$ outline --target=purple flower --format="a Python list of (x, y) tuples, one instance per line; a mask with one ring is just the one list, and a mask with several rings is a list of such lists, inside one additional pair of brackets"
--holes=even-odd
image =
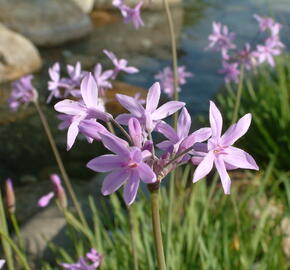
[(185, 103), (177, 101), (171, 101), (164, 104), (161, 107), (157, 108), (159, 102), (160, 96), (160, 84), (157, 82), (152, 85), (147, 95), (146, 104), (145, 109), (137, 100), (132, 97), (120, 94), (117, 94), (116, 97), (120, 104), (130, 112), (130, 114), (123, 114), (119, 115), (116, 119), (120, 124), (127, 124), (130, 118), (134, 117), (138, 119), (141, 124), (145, 127), (146, 131), (150, 133), (155, 127), (158, 122), (163, 119), (171, 115), (180, 109), (185, 106)]
[[(72, 147), (79, 132), (79, 127), (80, 123), (84, 120), (88, 120), (92, 119), (96, 120), (99, 119), (104, 121), (108, 121), (112, 116), (104, 111), (104, 107), (103, 104), (98, 97), (98, 88), (94, 79), (90, 72), (81, 82), (81, 89), (82, 101), (75, 101), (66, 99), (57, 103), (54, 107), (56, 111), (63, 113), (71, 117), (66, 119), (62, 126), (66, 127), (69, 121), (71, 122), (68, 129), (67, 140), (67, 148), (68, 150)], [(96, 124), (96, 128), (100, 127)]]
[(237, 83), (239, 82), (239, 78), (240, 72), (238, 68), (238, 66), (239, 64), (235, 62), (234, 63), (230, 63), (225, 61), (223, 63), (223, 68), (219, 70), (220, 75), (221, 74), (225, 74), (225, 82), (228, 83), (233, 82)]
[(255, 52), (251, 50), (251, 47), (249, 43), (246, 43), (243, 49), (244, 50), (239, 51), (237, 56), (240, 63), (240, 64), (244, 66), (246, 70), (250, 70), (257, 65), (256, 53)]
[[(174, 79), (173, 72), (171, 68), (172, 67), (165, 67), (164, 69), (157, 74), (156, 74), (154, 78), (158, 80), (159, 80), (161, 87), (162, 88), (164, 93), (165, 93), (170, 97), (172, 97), (174, 94)], [(189, 72), (187, 72), (185, 66), (180, 66), (177, 71), (178, 73), (178, 84), (180, 85), (184, 85), (186, 82), (186, 78), (194, 76), (193, 75), (193, 74)], [(180, 87), (178, 87), (177, 91), (180, 92)]]
[(75, 66), (71, 65), (67, 65), (67, 72), (69, 76), (69, 78), (65, 78), (64, 81), (66, 85), (66, 88), (64, 96), (66, 97), (70, 95), (75, 96), (73, 97), (78, 97), (80, 96), (80, 92), (79, 88), (82, 80), (87, 73), (88, 72), (82, 71), (80, 62), (77, 62)]
[(109, 57), (115, 67), (111, 76), (112, 79), (115, 79), (119, 72), (122, 71), (126, 72), (131, 74), (139, 72), (140, 71), (136, 68), (131, 66), (127, 66), (128, 62), (126, 59), (117, 59), (117, 58), (114, 53), (106, 50), (102, 51)]
[(122, 0), (115, 0), (114, 2), (113, 0), (113, 5), (119, 9), (120, 9), (121, 13), (124, 18), (124, 23), (128, 24), (126, 23), (132, 22), (135, 28), (135, 29), (139, 29), (142, 26), (144, 26), (144, 23), (142, 19), (140, 14), (141, 12), (141, 8), (143, 4), (143, 2), (142, 0), (138, 2), (138, 4), (133, 8), (126, 6)]
[(60, 75), (60, 67), (59, 63), (55, 63), (53, 66), (48, 69), (49, 75), (51, 80), (49, 81), (48, 82), (48, 89), (50, 92), (50, 93), (47, 99), (47, 103), (51, 103), (50, 102), (53, 97), (57, 98), (61, 98), (62, 96), (61, 91), (60, 93), (60, 88), (63, 87), (62, 82)]
[(56, 196), (61, 207), (64, 209), (67, 207), (67, 200), (65, 192), (62, 186), (60, 177), (56, 174), (52, 174), (50, 177), (54, 187), (54, 192), (50, 192), (47, 194), (41, 197), (38, 202), (38, 206), (42, 207), (46, 207), (50, 202), (52, 198)]
[(17, 111), (20, 105), (24, 104), (28, 104), (30, 102), (34, 102), (37, 100), (38, 96), (37, 92), (33, 86), (32, 83), (33, 75), (27, 75), (22, 77), (18, 80), (13, 82), (12, 85), (12, 89), (10, 97), (8, 101), (9, 108), (13, 111)]
[(271, 37), (267, 39), (264, 45), (257, 45), (257, 49), (255, 53), (256, 58), (257, 57), (259, 64), (263, 63), (264, 62), (268, 62), (273, 68), (275, 65), (274, 55), (275, 56), (280, 55), (281, 53), (281, 49), (284, 45), (280, 42), (280, 40), (274, 37)]
[(274, 27), (275, 23), (274, 19), (270, 17), (260, 16), (256, 14), (253, 14), (254, 18), (258, 21), (259, 25), (260, 31), (263, 32), (267, 30), (271, 30)]
[(91, 261), (94, 267), (97, 268), (101, 265), (103, 257), (98, 251), (97, 253), (97, 250), (92, 248), (86, 255), (86, 258)]
[(98, 268), (93, 265), (88, 265), (86, 261), (83, 257), (80, 257), (78, 262), (76, 263), (70, 264), (66, 263), (62, 263), (61, 265), (64, 269), (71, 270), (96, 270), (94, 269)]
[(148, 151), (146, 150), (142, 152), (137, 146), (129, 147), (127, 142), (113, 135), (107, 134), (99, 134), (101, 135), (104, 146), (115, 154), (115, 155), (110, 154), (97, 157), (90, 161), (87, 165), (87, 167), (96, 172), (112, 172), (105, 177), (102, 187), (102, 194), (107, 195), (111, 194), (124, 185), (123, 197), (127, 205), (129, 205), (133, 203), (136, 197), (139, 185), (140, 179), (145, 183), (150, 184), (156, 182), (156, 176), (152, 169), (143, 161), (144, 156), (148, 157)]
[(204, 141), (208, 139), (211, 135), (211, 128), (202, 128), (196, 131), (189, 135), (191, 124), (191, 118), (186, 108), (183, 108), (178, 119), (177, 128), (176, 132), (171, 126), (164, 122), (160, 122), (156, 127), (156, 131), (162, 133), (168, 140), (162, 142), (156, 145), (159, 149), (175, 154), (181, 152), (190, 147), (194, 145), (195, 143)]
[(97, 64), (94, 69), (94, 77), (96, 81), (101, 96), (104, 96), (104, 91), (109, 88), (112, 88), (112, 85), (110, 81), (109, 80), (112, 76), (114, 72), (113, 70), (109, 70), (102, 72), (102, 66), (101, 64)]
[(210, 42), (210, 43), (207, 48), (216, 51), (222, 51), (226, 50), (233, 49), (236, 47), (233, 41), (235, 38), (235, 33), (229, 32), (228, 28), (227, 26), (217, 22), (213, 22), (213, 32), (208, 38)]
[(217, 170), (220, 176), (225, 195), (230, 193), (231, 180), (227, 172), (227, 168), (240, 168), (257, 170), (259, 169), (253, 157), (241, 149), (232, 146), (237, 140), (247, 132), (251, 122), (251, 114), (246, 114), (235, 124), (233, 124), (221, 137), (222, 127), (222, 117), (220, 112), (214, 103), (210, 100), (210, 123), (212, 131), (212, 136), (207, 145), (208, 151), (197, 167), (194, 173), (193, 182), (196, 182), (206, 176), (212, 169), (214, 163)]

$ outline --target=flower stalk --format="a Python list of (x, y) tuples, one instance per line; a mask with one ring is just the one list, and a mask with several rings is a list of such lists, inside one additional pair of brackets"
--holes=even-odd
[(237, 94), (236, 98), (236, 102), (235, 105), (232, 120), (232, 124), (233, 124), (237, 121), (239, 108), (240, 106), (241, 99), (243, 87), (244, 73), (244, 67), (242, 64), (241, 68), (239, 81)]
[(148, 186), (149, 189), (151, 194), (151, 205), (152, 221), (153, 229), (154, 239), (156, 254), (157, 258), (158, 270), (166, 270), (165, 258), (164, 253), (162, 238), (161, 227), (160, 219), (159, 206), (159, 185), (156, 186), (156, 184), (153, 184)]
[(51, 132), (49, 125), (45, 116), (38, 102), (39, 101), (35, 101), (33, 102), (36, 108), (48, 139), (55, 158), (60, 171), (65, 184), (72, 199), (74, 205), (78, 214), (80, 219), (84, 226), (88, 227), (87, 223), (78, 200), (71, 184), (70, 180), (68, 176), (61, 158), (54, 139)]

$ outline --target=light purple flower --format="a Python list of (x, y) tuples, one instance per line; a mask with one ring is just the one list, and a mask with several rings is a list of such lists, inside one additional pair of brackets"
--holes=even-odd
[(137, 100), (132, 97), (120, 94), (117, 94), (116, 97), (120, 104), (130, 112), (130, 114), (123, 114), (119, 115), (116, 119), (120, 124), (127, 124), (130, 118), (134, 117), (138, 119), (141, 124), (145, 127), (146, 131), (150, 133), (155, 127), (158, 122), (163, 119), (171, 115), (180, 109), (185, 106), (185, 103), (177, 101), (171, 101), (164, 104), (157, 109), (160, 98), (160, 84), (157, 82), (152, 85), (147, 95), (146, 104), (145, 109)]
[(113, 70), (109, 70), (102, 72), (102, 66), (101, 64), (97, 64), (94, 69), (94, 77), (96, 81), (101, 96), (105, 95), (104, 94), (104, 91), (109, 88), (112, 88), (112, 85), (110, 81), (109, 80), (112, 76), (114, 72)]
[(267, 30), (271, 30), (275, 23), (274, 19), (270, 17), (260, 16), (256, 14), (253, 14), (254, 18), (258, 21), (259, 25), (260, 31), (263, 32)]
[(32, 84), (33, 75), (26, 75), (17, 80), (12, 83), (12, 89), (10, 97), (8, 101), (9, 108), (13, 111), (17, 111), (18, 108), (23, 104), (28, 104), (28, 103), (36, 101), (38, 97), (37, 91), (35, 89)]
[(239, 51), (238, 54), (238, 60), (240, 63), (240, 64), (244, 66), (246, 70), (250, 70), (257, 65), (256, 53), (255, 52), (251, 50), (251, 47), (249, 43), (246, 43), (243, 49), (244, 50)]
[(107, 134), (99, 134), (101, 135), (104, 146), (115, 154), (115, 155), (110, 154), (97, 157), (90, 161), (87, 165), (87, 167), (96, 172), (112, 172), (105, 177), (102, 187), (102, 194), (107, 195), (111, 194), (124, 185), (123, 197), (127, 205), (129, 205), (133, 203), (136, 197), (140, 180), (148, 184), (154, 183), (156, 180), (156, 176), (152, 169), (143, 161), (143, 155), (147, 157), (149, 152), (146, 150), (142, 152), (137, 146), (129, 147), (127, 142), (113, 135)]
[(230, 63), (225, 61), (223, 63), (223, 69), (222, 67), (219, 71), (220, 74), (225, 74), (225, 82), (228, 83), (233, 82), (237, 83), (239, 82), (239, 78), (240, 72), (238, 68), (239, 66), (239, 64), (235, 62), (234, 63)]
[(50, 93), (47, 99), (47, 103), (51, 103), (50, 102), (53, 97), (58, 98), (62, 98), (62, 95), (59, 89), (63, 87), (62, 81), (60, 75), (60, 65), (58, 62), (48, 69), (49, 75), (51, 80), (49, 81), (48, 82), (48, 89), (50, 92)]
[(101, 265), (103, 257), (96, 249), (92, 248), (86, 255), (86, 257), (92, 264), (95, 268), (97, 268)]
[[(171, 98), (174, 94), (174, 78), (172, 70), (170, 66), (166, 67), (161, 71), (157, 74), (156, 74), (154, 78), (158, 80), (159, 80), (161, 87), (162, 88), (164, 93), (166, 93)], [(180, 66), (177, 71), (178, 75), (178, 85), (184, 85), (186, 82), (186, 78), (191, 77), (193, 77), (193, 73), (187, 72), (185, 66)], [(177, 91), (179, 92), (182, 90), (178, 86)]]
[(244, 115), (237, 123), (230, 126), (228, 130), (221, 137), (222, 127), (222, 117), (220, 112), (214, 103), (210, 100), (210, 111), (209, 115), (212, 132), (212, 136), (209, 140), (207, 145), (208, 151), (197, 167), (194, 173), (193, 182), (196, 182), (206, 176), (211, 171), (214, 163), (220, 176), (225, 195), (230, 193), (231, 180), (227, 172), (227, 167), (258, 170), (259, 169), (253, 157), (241, 149), (232, 146), (237, 140), (247, 132), (251, 122), (251, 114)]
[(80, 97), (81, 94), (79, 89), (81, 82), (83, 79), (87, 74), (87, 72), (83, 71), (82, 71), (80, 62), (78, 62), (74, 65), (76, 66), (71, 65), (67, 65), (67, 72), (69, 76), (69, 78), (65, 78), (64, 81), (65, 85), (66, 83), (66, 88), (64, 96), (66, 97), (70, 95), (74, 96), (75, 97)]
[(66, 263), (62, 263), (61, 265), (64, 269), (71, 270), (94, 270), (97, 268), (93, 265), (91, 265), (87, 264), (86, 260), (82, 257), (80, 257), (78, 262), (71, 264)]
[(160, 122), (156, 127), (156, 131), (162, 133), (168, 140), (162, 142), (156, 145), (160, 149), (175, 154), (183, 151), (194, 145), (194, 144), (198, 142), (202, 142), (208, 139), (211, 135), (211, 128), (202, 128), (194, 132), (189, 135), (191, 124), (191, 118), (186, 108), (183, 108), (179, 116), (177, 126), (177, 132), (168, 124), (164, 122)]
[(50, 176), (54, 187), (54, 192), (50, 192), (39, 199), (38, 204), (39, 207), (46, 207), (50, 202), (53, 197), (56, 197), (62, 208), (66, 208), (67, 206), (67, 200), (65, 192), (63, 187), (62, 186), (61, 180), (58, 174), (53, 174)]
[(138, 2), (136, 6), (133, 8), (131, 8), (125, 5), (124, 2), (124, 1), (119, 0), (115, 0), (114, 2), (113, 0), (113, 5), (118, 8), (121, 12), (121, 13), (124, 18), (124, 23), (128, 24), (126, 23), (132, 22), (135, 28), (135, 29), (139, 29), (140, 27), (144, 26), (144, 23), (141, 17), (141, 8), (143, 4), (143, 2), (142, 0)]
[(221, 51), (226, 50), (233, 49), (236, 47), (233, 41), (235, 38), (235, 33), (229, 31), (227, 26), (222, 24), (218, 22), (213, 22), (213, 32), (208, 38), (210, 42), (210, 43), (206, 49), (210, 49), (214, 51)]
[(103, 50), (103, 51), (110, 59), (115, 67), (111, 76), (112, 79), (115, 79), (120, 71), (123, 71), (127, 73), (133, 74), (138, 72), (140, 71), (136, 68), (132, 66), (126, 66), (128, 65), (128, 61), (125, 59), (117, 59), (117, 58), (114, 53), (106, 50)]
[(255, 56), (257, 57), (259, 64), (266, 62), (268, 62), (273, 68), (275, 65), (274, 55), (275, 56), (280, 55), (281, 53), (281, 49), (284, 45), (277, 39), (275, 37), (271, 37), (267, 39), (264, 45), (257, 45), (257, 51), (256, 49)]
[(79, 132), (79, 127), (80, 123), (84, 120), (88, 120), (92, 119), (96, 120), (99, 119), (105, 121), (109, 121), (112, 116), (104, 111), (104, 107), (103, 104), (98, 97), (98, 87), (93, 77), (90, 72), (89, 74), (85, 76), (81, 83), (81, 89), (82, 101), (75, 101), (66, 99), (57, 103), (54, 107), (56, 111), (66, 114), (73, 117), (65, 119), (65, 123), (63, 126), (67, 125), (69, 120), (71, 122), (68, 129), (67, 140), (67, 148), (68, 150), (72, 147)]
[(4, 259), (0, 259), (0, 268), (1, 270), (4, 265), (6, 261)]

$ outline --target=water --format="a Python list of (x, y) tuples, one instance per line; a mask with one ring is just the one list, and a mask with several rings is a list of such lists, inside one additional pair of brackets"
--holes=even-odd
[[(212, 21), (218, 21), (228, 25), (231, 31), (237, 32), (237, 42), (241, 47), (245, 42), (255, 40), (258, 32), (258, 25), (251, 15), (256, 14), (273, 16), (284, 25), (282, 39), (285, 44), (289, 44), (290, 7), (289, 0), (266, 1), (262, 0), (203, 0), (185, 0), (182, 7), (173, 9), (174, 21), (177, 26), (179, 65), (185, 65), (189, 71), (195, 74), (195, 78), (189, 78), (187, 83), (182, 89), (180, 99), (186, 102), (190, 113), (194, 116), (208, 113), (208, 100), (213, 98), (223, 83), (223, 77), (216, 72), (221, 66), (220, 55), (205, 50), (208, 36), (211, 32)], [(94, 21), (97, 25), (104, 21), (104, 15), (109, 22), (102, 26), (95, 26), (93, 33), (89, 37), (54, 48), (45, 48), (39, 49), (44, 61), (44, 67), (36, 76), (35, 86), (40, 90), (43, 101), (46, 95), (47, 68), (57, 61), (63, 66), (81, 61), (85, 69), (89, 70), (98, 61), (110, 68), (110, 63), (102, 53), (102, 48), (114, 51), (118, 56), (127, 58), (130, 64), (137, 66), (141, 72), (136, 75), (123, 75), (120, 79), (129, 83), (147, 88), (151, 86), (154, 81), (154, 75), (164, 67), (170, 64), (171, 55), (168, 31), (164, 14), (159, 12), (144, 12), (143, 17), (148, 27), (136, 32), (131, 25), (123, 25), (116, 13), (100, 12)], [(0, 128), (0, 141), (6, 143), (1, 145), (0, 156), (0, 178), (10, 176), (20, 178), (24, 175), (34, 175), (38, 178), (46, 178), (49, 172), (56, 170), (54, 162), (50, 155), (50, 151), (47, 141), (39, 127), (37, 116), (33, 115), (12, 123), (8, 121)], [(59, 132), (54, 128), (58, 143), (62, 146), (61, 151), (65, 158), (71, 175), (81, 178), (86, 178), (89, 172), (85, 167), (86, 162), (93, 157), (99, 148), (98, 144), (89, 145), (84, 141), (78, 141), (74, 147), (69, 153), (65, 153), (65, 132)], [(51, 105), (46, 108), (52, 126), (56, 128), (57, 122)], [(7, 118), (7, 110), (2, 107), (1, 114), (3, 119)]]

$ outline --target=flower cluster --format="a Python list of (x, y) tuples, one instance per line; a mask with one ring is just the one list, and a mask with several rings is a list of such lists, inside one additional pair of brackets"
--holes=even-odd
[[(159, 81), (164, 93), (168, 95), (171, 99), (173, 97), (174, 93), (174, 75), (171, 67), (167, 66), (163, 70), (156, 74), (154, 78)], [(179, 87), (178, 86), (177, 91), (180, 92), (181, 91), (180, 86), (185, 84), (186, 83), (186, 79), (190, 77), (194, 77), (192, 73), (187, 71), (186, 70), (185, 66), (179, 66), (177, 70), (178, 83)]]
[[(81, 98), (81, 93), (80, 88), (82, 79), (89, 73), (86, 71), (82, 70), (81, 64), (78, 61), (75, 66), (67, 65), (66, 71), (68, 76), (61, 77), (61, 72), (59, 63), (55, 63), (49, 70), (50, 81), (48, 83), (48, 90), (50, 91), (50, 95), (48, 96), (47, 103), (51, 101), (53, 97), (58, 99), (62, 98), (66, 98), (70, 96), (74, 98)], [(100, 96), (104, 96), (105, 90), (112, 88), (111, 81), (116, 79), (117, 75), (122, 71), (131, 74), (136, 73), (140, 70), (134, 67), (128, 66), (128, 61), (125, 59), (118, 59), (114, 53), (104, 50), (104, 52), (109, 58), (114, 66), (115, 68), (103, 71), (103, 66), (99, 63), (96, 64), (92, 73), (95, 80), (99, 88), (100, 92)]]
[(72, 264), (66, 263), (62, 263), (61, 265), (64, 269), (71, 270), (94, 270), (98, 268), (101, 265), (102, 261), (102, 255), (94, 249), (92, 248), (86, 255), (85, 257), (80, 257), (78, 261), (78, 262)]
[[(214, 163), (221, 177), (224, 191), (227, 195), (230, 191), (230, 179), (226, 170), (238, 168), (258, 169), (254, 159), (242, 150), (231, 145), (248, 130), (251, 120), (251, 115), (247, 114), (231, 127), (221, 137), (222, 125), (222, 117), (214, 103), (210, 101), (210, 127), (202, 128), (191, 133), (191, 118), (185, 107), (185, 103), (177, 101), (170, 101), (158, 107), (161, 93), (159, 82), (154, 83), (148, 92), (145, 105), (136, 98), (120, 94), (116, 95), (117, 100), (129, 113), (120, 114), (115, 119), (98, 105), (98, 87), (92, 75), (88, 73), (81, 82), (81, 99), (77, 101), (67, 99), (59, 102), (54, 106), (56, 110), (65, 114), (67, 118), (62, 120), (64, 125), (69, 126), (68, 133), (68, 147), (71, 147), (78, 132), (82, 132), (91, 141), (95, 140), (100, 141), (113, 154), (108, 154), (97, 157), (88, 162), (87, 167), (96, 172), (105, 172), (109, 173), (103, 181), (102, 190), (103, 195), (109, 195), (124, 186), (123, 196), (126, 204), (131, 205), (134, 201), (141, 181), (149, 185), (159, 184), (166, 175), (180, 165), (190, 162), (198, 166), (195, 172), (193, 181), (195, 182), (204, 177), (212, 168)], [(177, 130), (173, 128), (163, 120), (181, 109), (182, 110), (178, 119)], [(124, 133), (125, 139), (119, 137), (109, 131), (102, 124), (110, 121)], [(156, 132), (164, 135), (167, 139), (156, 144), (151, 135)], [(159, 148), (162, 152), (160, 156), (156, 155), (155, 148)]]
[(214, 51), (220, 52), (222, 57), (222, 67), (219, 71), (220, 74), (225, 74), (225, 83), (233, 82), (238, 83), (240, 78), (240, 74), (242, 66), (246, 70), (250, 70), (259, 65), (266, 62), (273, 67), (275, 66), (274, 56), (281, 54), (282, 49), (284, 46), (280, 39), (279, 33), (282, 27), (279, 23), (275, 22), (274, 19), (267, 17), (263, 17), (255, 14), (254, 17), (258, 22), (259, 26), (259, 30), (262, 34), (267, 31), (269, 33), (261, 44), (257, 44), (255, 49), (252, 49), (251, 43), (246, 43), (240, 51), (234, 43), (235, 33), (229, 32), (228, 27), (217, 22), (213, 22), (213, 32), (209, 37), (209, 44), (207, 48)]
[(32, 81), (33, 77), (32, 75), (27, 75), (22, 77), (18, 80), (12, 83), (12, 89), (10, 97), (8, 100), (8, 104), (9, 108), (13, 111), (17, 111), (19, 107), (23, 104), (28, 104), (28, 103), (36, 101), (38, 97), (37, 91), (34, 88), (31, 81)]
[(139, 1), (134, 8), (131, 8), (124, 4), (124, 0), (113, 0), (113, 6), (114, 6), (119, 9), (124, 19), (124, 23), (128, 24), (126, 23), (132, 22), (135, 28), (135, 29), (139, 29), (140, 27), (144, 26), (144, 23), (142, 19), (140, 14), (142, 5), (143, 5), (143, 0)]

